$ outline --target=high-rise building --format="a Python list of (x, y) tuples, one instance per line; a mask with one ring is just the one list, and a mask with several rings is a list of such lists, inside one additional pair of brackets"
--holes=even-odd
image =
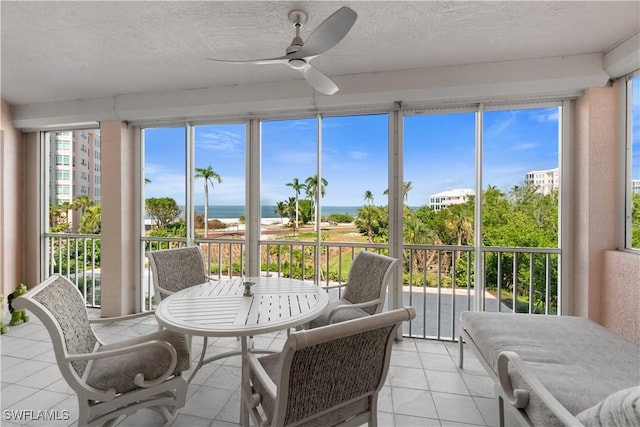
[(634, 194), (640, 194), (640, 179), (632, 179), (631, 182), (631, 193)]
[(474, 190), (470, 189), (454, 189), (452, 190), (445, 191), (431, 195), (429, 199), (429, 206), (434, 210), (438, 211), (451, 205), (458, 204), (466, 203), (469, 199), (469, 197), (474, 195)]
[(554, 168), (554, 169), (530, 171), (525, 174), (525, 184), (529, 185), (533, 185), (537, 187), (537, 192), (542, 194), (547, 195), (558, 189), (560, 183), (559, 168)]
[(88, 196), (97, 204), (101, 204), (101, 143), (99, 131), (89, 130), (82, 130), (78, 131), (63, 131), (49, 132), (51, 176), (50, 183), (50, 204), (59, 205), (65, 202), (71, 202), (80, 196)]

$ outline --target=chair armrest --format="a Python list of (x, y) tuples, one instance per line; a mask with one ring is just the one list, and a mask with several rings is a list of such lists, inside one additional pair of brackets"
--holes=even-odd
[(329, 324), (331, 324), (333, 319), (338, 312), (345, 310), (357, 308), (365, 308), (369, 307), (374, 306), (381, 303), (381, 299), (375, 299), (367, 302), (359, 303), (354, 304), (350, 303), (334, 307), (329, 314), (327, 322)]
[(258, 360), (258, 358), (253, 354), (249, 353), (246, 357), (251, 371), (255, 374), (256, 379), (263, 385), (267, 393), (271, 398), (275, 400), (277, 392), (277, 387), (268, 375)]
[[(172, 375), (177, 364), (177, 353), (174, 347), (168, 341), (152, 340), (147, 342), (132, 345), (120, 348), (102, 351), (97, 351), (90, 353), (86, 353), (70, 354), (66, 356), (67, 362), (80, 361), (90, 361), (112, 357), (134, 352), (147, 347), (151, 347), (155, 346), (169, 352), (171, 359), (169, 367), (163, 374), (153, 381), (145, 381), (143, 373), (139, 373), (135, 375), (134, 382), (137, 386), (147, 388), (163, 382)], [(89, 373), (85, 372), (85, 377)]]
[(497, 366), (497, 372), (500, 385), (504, 397), (508, 403), (518, 409), (524, 409), (528, 406), (529, 400), (529, 391), (525, 389), (514, 389), (508, 371), (509, 365), (513, 371), (517, 371), (523, 380), (531, 390), (538, 397), (551, 413), (559, 419), (562, 425), (573, 426), (583, 426), (583, 424), (561, 404), (537, 378), (525, 364), (517, 353), (510, 351), (503, 351), (498, 355)]
[(134, 319), (147, 316), (154, 314), (154, 311), (146, 311), (144, 312), (136, 313), (128, 315), (119, 316), (113, 317), (99, 318), (91, 319), (88, 321), (92, 324), (103, 324), (122, 321)]
[(326, 290), (337, 289), (342, 288), (347, 286), (347, 283), (342, 283), (344, 284), (332, 285), (324, 286), (320, 286), (321, 289)]

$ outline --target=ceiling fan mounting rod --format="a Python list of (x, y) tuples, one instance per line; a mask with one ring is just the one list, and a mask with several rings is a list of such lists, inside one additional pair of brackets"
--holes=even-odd
[[(305, 12), (298, 10), (292, 10), (288, 16), (289, 21), (293, 24), (295, 28), (296, 34), (290, 45), (286, 50), (286, 55), (292, 54), (298, 51), (302, 47), (304, 43), (300, 35), (300, 30), (307, 21), (308, 16)], [(303, 68), (302, 63), (297, 66), (290, 65), (297, 69)]]

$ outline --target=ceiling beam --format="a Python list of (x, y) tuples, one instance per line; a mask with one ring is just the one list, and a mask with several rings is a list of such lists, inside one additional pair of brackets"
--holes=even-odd
[(13, 106), (14, 123), (17, 128), (28, 130), (47, 128), (78, 122), (119, 120), (133, 122), (141, 122), (234, 117), (239, 118), (273, 116), (277, 114), (291, 114), (297, 116), (302, 114), (358, 107), (367, 108), (378, 105), (392, 108), (394, 101), (419, 105), (443, 103), (522, 99), (577, 95), (586, 88), (604, 86), (610, 77), (603, 67), (602, 54), (589, 54), (459, 66), (339, 76), (331, 76), (341, 89), (336, 95), (327, 96), (314, 93), (304, 80), (297, 80), (174, 91), (118, 95), (110, 97)]

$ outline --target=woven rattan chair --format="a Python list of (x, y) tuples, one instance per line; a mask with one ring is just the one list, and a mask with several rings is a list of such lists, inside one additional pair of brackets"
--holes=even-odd
[(396, 330), (402, 323), (415, 317), (415, 311), (412, 306), (309, 330), (293, 332), (287, 340), (281, 353), (260, 357), (250, 353), (245, 358), (243, 378), (250, 383), (243, 384), (243, 401), (257, 425), (262, 427), (271, 426), (307, 425), (329, 426), (338, 425), (354, 426), (367, 423), (371, 426), (377, 426), (377, 399), (386, 377)]
[(142, 408), (149, 408), (161, 413), (167, 424), (177, 416), (178, 409), (184, 406), (187, 392), (187, 382), (180, 374), (191, 366), (185, 335), (163, 330), (118, 342), (106, 344), (101, 341), (92, 328), (92, 324), (125, 320), (153, 314), (149, 312), (115, 318), (89, 319), (83, 297), (75, 285), (63, 276), (54, 275), (12, 302), (15, 308), (26, 308), (40, 319), (50, 334), (57, 363), (64, 379), (77, 394), (79, 403), (79, 425), (113, 425), (122, 417), (133, 413)]
[(195, 285), (202, 284), (213, 279), (207, 274), (202, 252), (198, 246), (152, 251), (146, 253), (149, 262), (153, 280), (156, 303), (158, 303), (165, 297), (181, 290)]
[(306, 324), (302, 328), (313, 328), (382, 312), (388, 285), (391, 278), (393, 269), (398, 263), (397, 259), (383, 255), (365, 251), (361, 251), (355, 257), (349, 271), (347, 282), (342, 284), (324, 287), (328, 290), (345, 288), (341, 298), (337, 301), (331, 302), (320, 316)]
[[(181, 290), (208, 282), (215, 279), (208, 275), (202, 252), (198, 246), (185, 247), (146, 252), (146, 256), (149, 260), (150, 269), (152, 274), (156, 304), (166, 297)], [(236, 352), (227, 353), (205, 360), (209, 339), (205, 336), (203, 340), (202, 350), (197, 364), (188, 379), (190, 383), (203, 365), (219, 358), (240, 353)], [(188, 335), (188, 344), (191, 349), (192, 337)]]

